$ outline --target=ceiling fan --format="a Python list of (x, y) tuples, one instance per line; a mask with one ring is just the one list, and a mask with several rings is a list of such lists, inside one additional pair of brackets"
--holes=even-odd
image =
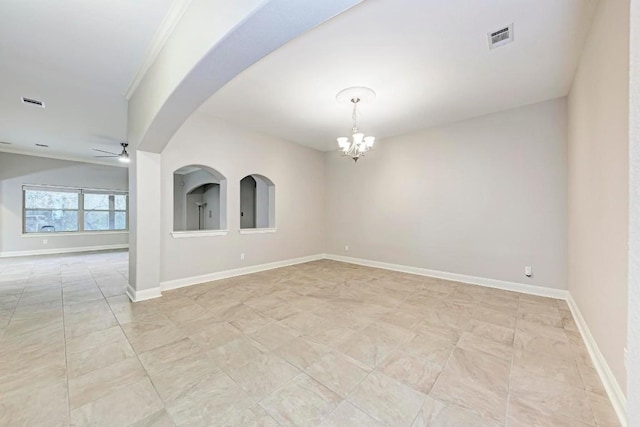
[(108, 154), (110, 155), (103, 155), (95, 156), (93, 157), (100, 158), (118, 158), (118, 160), (124, 163), (129, 163), (130, 159), (129, 154), (126, 149), (128, 145), (128, 143), (119, 143), (122, 147), (122, 152), (119, 154), (114, 153), (94, 148), (93, 150), (96, 151)]

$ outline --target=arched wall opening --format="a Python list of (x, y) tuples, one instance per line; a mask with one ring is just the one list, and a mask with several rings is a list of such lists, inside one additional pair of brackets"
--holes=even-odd
[[(128, 105), (127, 140), (130, 145), (129, 191), (130, 199), (129, 286), (127, 293), (133, 301), (160, 297), (161, 248), (162, 208), (162, 153), (170, 139), (190, 115), (210, 96), (245, 69), (263, 57), (301, 34), (357, 4), (363, 0), (300, 1), (278, 0), (250, 0), (239, 2), (206, 1), (202, 2), (179, 2), (167, 28), (167, 34), (162, 34), (161, 47), (135, 77), (127, 93)], [(227, 228), (226, 207), (226, 188), (221, 182), (221, 228)]]
[(221, 173), (210, 167), (199, 165), (188, 165), (174, 171), (173, 190), (174, 207), (173, 212), (173, 231), (223, 230), (227, 228), (227, 207), (226, 203), (227, 195), (227, 180)]
[(275, 184), (268, 178), (259, 174), (252, 174), (243, 178), (240, 182), (240, 229), (266, 228), (275, 228)]

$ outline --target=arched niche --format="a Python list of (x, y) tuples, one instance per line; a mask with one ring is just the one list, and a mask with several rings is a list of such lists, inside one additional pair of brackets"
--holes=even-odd
[(227, 194), (227, 180), (221, 173), (211, 167), (200, 165), (188, 165), (174, 171), (174, 214), (173, 227), (174, 231), (226, 230), (227, 226), (227, 208), (226, 204)]
[(275, 185), (270, 179), (263, 175), (257, 174), (251, 174), (243, 178), (240, 182), (240, 229), (275, 228)]

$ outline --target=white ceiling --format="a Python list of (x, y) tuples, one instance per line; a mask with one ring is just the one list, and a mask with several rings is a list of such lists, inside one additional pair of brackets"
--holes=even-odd
[[(376, 102), (362, 107), (359, 122), (363, 131), (381, 138), (402, 134), (436, 125), (566, 95), (569, 88), (596, 0), (369, 0), (298, 38), (247, 69), (201, 106), (201, 111), (241, 125), (322, 150), (335, 149), (335, 137), (349, 133), (351, 127), (350, 106), (336, 104), (335, 93), (346, 87), (360, 85), (371, 87), (378, 93)], [(122, 0), (100, 1), (72, 0), (1, 0), (0, 29), (0, 140), (13, 143), (9, 147), (0, 143), (0, 150), (31, 152), (47, 155), (95, 160), (93, 148), (119, 153), (119, 143), (126, 137), (127, 103), (125, 93), (163, 27), (163, 21), (183, 0)], [(514, 23), (515, 42), (489, 52), (486, 33)], [(45, 110), (20, 103), (21, 95), (45, 101)], [(50, 148), (37, 148), (35, 143), (48, 144)], [(120, 165), (116, 158), (105, 162)]]
[[(10, 146), (0, 144), (0, 149), (7, 149), (85, 158), (93, 158), (92, 147), (120, 153), (119, 142), (126, 138), (127, 102), (124, 95), (137, 70), (141, 66), (155, 33), (171, 7), (173, 0), (117, 0), (103, 1), (71, 0), (2, 0), (0, 13), (0, 141), (12, 142)], [(20, 103), (22, 95), (45, 101), (46, 109), (41, 109)], [(49, 149), (35, 147), (36, 143), (49, 145)], [(115, 158), (111, 163), (119, 164)]]
[[(336, 136), (348, 135), (351, 128), (351, 106), (336, 103), (335, 96), (341, 89), (352, 86), (367, 86), (378, 92), (376, 101), (360, 109), (359, 122), (361, 130), (381, 138), (407, 133), (439, 124), (455, 121), (567, 95), (596, 2), (588, 0), (367, 0), (361, 4), (287, 44), (243, 72), (203, 104), (200, 111), (255, 130), (274, 135), (321, 150), (336, 149)], [(491, 51), (488, 48), (487, 33), (514, 23), (515, 42)]]

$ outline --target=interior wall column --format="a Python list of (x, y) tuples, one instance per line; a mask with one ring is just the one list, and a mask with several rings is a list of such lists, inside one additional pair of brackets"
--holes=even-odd
[(161, 154), (135, 150), (130, 153), (129, 180), (129, 285), (127, 293), (132, 301), (139, 301), (161, 296), (160, 287), (161, 223), (160, 219), (161, 205)]
[(160, 210), (160, 154), (175, 132), (200, 105), (221, 87), (253, 63), (301, 34), (364, 0), (258, 0), (236, 1), (212, 0), (191, 0), (182, 12), (171, 33), (148, 67), (140, 70), (127, 94), (128, 106), (127, 140), (132, 152), (130, 171), (130, 272), (128, 293), (131, 299), (138, 301), (159, 296), (161, 243)]

